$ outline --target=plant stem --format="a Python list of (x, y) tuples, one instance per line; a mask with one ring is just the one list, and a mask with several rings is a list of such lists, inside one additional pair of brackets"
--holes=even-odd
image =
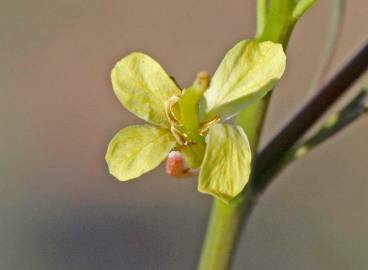
[(234, 253), (233, 250), (237, 243), (241, 229), (244, 225), (245, 217), (249, 216), (254, 205), (254, 201), (251, 196), (240, 196), (229, 205), (215, 198), (212, 208), (212, 213), (209, 222), (202, 254), (199, 265), (199, 270), (219, 270), (230, 269)]
[(263, 33), (267, 20), (267, 1), (269, 0), (258, 0), (257, 3), (257, 30), (256, 35), (257, 37), (261, 35)]

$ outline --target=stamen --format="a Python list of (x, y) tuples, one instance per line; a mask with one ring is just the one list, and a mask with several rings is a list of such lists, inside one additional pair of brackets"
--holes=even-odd
[(174, 109), (174, 105), (179, 101), (179, 97), (177, 96), (173, 96), (166, 102), (165, 107), (165, 111), (171, 125), (175, 125), (180, 126), (182, 125), (179, 121), (177, 117), (175, 116)]
[(210, 76), (207, 71), (202, 71), (198, 73), (197, 72), (197, 76), (195, 82), (196, 87), (203, 91), (207, 90), (209, 86), (210, 82)]
[(207, 122), (200, 125), (200, 129), (199, 133), (201, 136), (205, 136), (206, 132), (208, 131), (211, 126), (219, 122), (220, 121), (220, 117), (219, 116), (215, 116), (214, 119), (211, 120)]
[(183, 133), (173, 126), (171, 126), (171, 132), (177, 141), (180, 145), (188, 145), (189, 143), (187, 139), (187, 134)]

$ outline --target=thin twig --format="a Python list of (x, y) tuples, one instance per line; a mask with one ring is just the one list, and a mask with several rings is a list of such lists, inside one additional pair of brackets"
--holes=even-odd
[(367, 113), (368, 106), (367, 104), (368, 98), (367, 100), (368, 89), (364, 89), (358, 93), (358, 94), (348, 105), (343, 108), (340, 112), (331, 114), (327, 119), (325, 123), (318, 132), (311, 136), (307, 139), (299, 144), (297, 147), (293, 147), (293, 151), (291, 153), (292, 156), (301, 158), (300, 157), (308, 152), (323, 142), (330, 138), (336, 134), (341, 131), (356, 120)]
[(292, 162), (303, 157), (313, 149), (320, 145), (328, 139), (335, 135), (354, 122), (364, 116), (368, 114), (368, 87), (360, 91), (357, 96), (350, 101), (343, 109), (336, 113), (333, 113), (328, 116), (325, 122), (318, 131), (304, 140), (292, 147), (277, 164), (272, 167), (272, 171), (268, 169), (266, 173), (261, 175), (261, 176), (265, 182), (265, 178), (270, 179), (277, 175)]

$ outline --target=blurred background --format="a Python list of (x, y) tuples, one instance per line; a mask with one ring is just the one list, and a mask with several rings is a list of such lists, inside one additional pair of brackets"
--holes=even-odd
[[(152, 56), (183, 86), (189, 85), (199, 70), (214, 71), (225, 52), (238, 40), (252, 37), (255, 29), (255, 1), (239, 0), (196, 1), (88, 0), (15, 0), (2, 2), (0, 13), (0, 94), (0, 270), (89, 270), (114, 269), (185, 270), (195, 269), (203, 238), (212, 198), (196, 192), (196, 178), (176, 181), (166, 176), (162, 167), (135, 181), (120, 183), (109, 175), (104, 159), (105, 150), (110, 139), (121, 128), (141, 121), (122, 107), (113, 94), (109, 74), (115, 62), (132, 51), (142, 51)], [(233, 269), (305, 269), (366, 269), (368, 265), (368, 194), (367, 157), (368, 119), (362, 119), (280, 175), (260, 201), (243, 235)], [(267, 141), (310, 94), (307, 90), (313, 73), (320, 58), (327, 31), (332, 0), (320, 0), (303, 18), (295, 29), (288, 50), (288, 69), (276, 91), (268, 117), (263, 142)], [(347, 1), (346, 14), (332, 72), (367, 39), (368, 2), (363, 0)]]

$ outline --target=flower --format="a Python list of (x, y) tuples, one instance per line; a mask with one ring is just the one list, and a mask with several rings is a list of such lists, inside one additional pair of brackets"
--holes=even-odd
[[(147, 55), (140, 53), (132, 53), (118, 62), (113, 69), (111, 75), (114, 92), (125, 108), (150, 124), (130, 126), (119, 131), (110, 142), (106, 155), (106, 160), (111, 174), (121, 181), (125, 181), (136, 178), (158, 166), (172, 150), (179, 151), (191, 169), (200, 167), (198, 189), (201, 193), (208, 193), (224, 201), (228, 202), (242, 191), (249, 179), (251, 168), (251, 148), (243, 128), (222, 122), (239, 113), (247, 106), (260, 99), (270, 91), (284, 72), (286, 58), (281, 45), (269, 41), (261, 42), (250, 40), (244, 40), (236, 44), (224, 57), (210, 83), (208, 74), (200, 73), (193, 85), (182, 90), (178, 86), (167, 74), (160, 65)], [(179, 159), (172, 164), (181, 164)]]

